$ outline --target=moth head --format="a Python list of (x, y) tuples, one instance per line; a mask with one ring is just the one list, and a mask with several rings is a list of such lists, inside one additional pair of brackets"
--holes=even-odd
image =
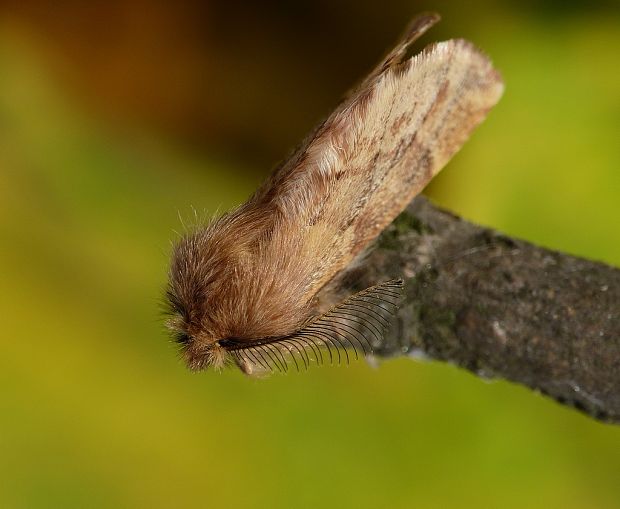
[(200, 325), (200, 322), (195, 323), (190, 320), (188, 310), (178, 300), (174, 293), (167, 291), (167, 305), (169, 317), (166, 321), (166, 325), (170, 332), (172, 339), (179, 349), (180, 354), (189, 369), (195, 371), (206, 369), (211, 366), (217, 369), (225, 367), (227, 357), (225, 349), (219, 345), (218, 340), (212, 332)]
[(226, 286), (227, 275), (231, 262), (222, 243), (213, 234), (213, 228), (206, 227), (187, 233), (174, 245), (169, 272), (169, 280), (165, 298), (168, 317), (166, 324), (188, 368), (194, 371), (202, 370), (212, 366), (219, 369), (225, 366), (227, 357), (226, 350), (219, 345), (219, 340), (226, 336), (226, 321), (219, 316), (217, 303), (226, 299), (228, 290)]
[(189, 368), (193, 370), (205, 369), (209, 366), (222, 367), (229, 361), (240, 362), (231, 352), (232, 347), (225, 347), (226, 341), (232, 338), (243, 341), (282, 335), (294, 331), (308, 316), (311, 299), (304, 299), (303, 277), (293, 282), (281, 277), (282, 273), (293, 272), (289, 264), (298, 262), (299, 257), (270, 252), (266, 255), (261, 250), (267, 228), (262, 218), (249, 213), (233, 212), (220, 217), (182, 236), (173, 247), (166, 298), (169, 317), (167, 324)]

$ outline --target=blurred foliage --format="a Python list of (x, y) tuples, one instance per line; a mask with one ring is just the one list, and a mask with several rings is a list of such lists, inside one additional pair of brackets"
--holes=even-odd
[(177, 359), (158, 315), (170, 241), (184, 220), (199, 218), (239, 203), (254, 189), (274, 161), (320, 118), (388, 46), (413, 12), (434, 7), (446, 20), (424, 40), (467, 36), (491, 55), (508, 83), (505, 97), (463, 150), (432, 184), (428, 192), (443, 205), (472, 219), (544, 245), (618, 265), (620, 261), (619, 165), (620, 71), (616, 65), (620, 38), (618, 9), (611, 2), (581, 7), (579, 3), (486, 1), (475, 6), (439, 1), (432, 4), (396, 2), (359, 2), (246, 5), (233, 12), (233, 4), (83, 3), (6, 2), (0, 20), (0, 294), (3, 323), (0, 344), (0, 507), (394, 507), (611, 508), (620, 506), (620, 428), (602, 425), (517, 386), (504, 382), (486, 383), (452, 366), (399, 359), (373, 369), (363, 363), (254, 382), (236, 372), (189, 374)]

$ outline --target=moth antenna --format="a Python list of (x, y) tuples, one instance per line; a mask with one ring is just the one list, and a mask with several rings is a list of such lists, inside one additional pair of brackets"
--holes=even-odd
[[(299, 347), (296, 342), (291, 340), (292, 339), (285, 339), (287, 340), (283, 340), (288, 344), (291, 344), (297, 351), (299, 353), (300, 357), (302, 360), (307, 371), (309, 364), (309, 358), (307, 363), (306, 359), (301, 349)], [(291, 351), (292, 355), (293, 355), (292, 349)]]
[(262, 351), (260, 347), (256, 348), (255, 353), (262, 359), (261, 366), (265, 368), (265, 369), (269, 371), (273, 371), (273, 369), (269, 363), (265, 358), (263, 355)]
[[(359, 317), (349, 313), (345, 313), (340, 310), (336, 316), (343, 316), (344, 319), (353, 321), (359, 324), (367, 330), (371, 332), (377, 341), (377, 342), (381, 342), (380, 336), (376, 335), (374, 330), (370, 328), (363, 322), (358, 321)], [(351, 326), (354, 329), (361, 335), (365, 342), (372, 351), (372, 345), (368, 339), (364, 335), (363, 331), (361, 331), (355, 327)], [(362, 342), (355, 336), (354, 335), (355, 339), (360, 343), (365, 355), (371, 352), (367, 352), (363, 342)], [(343, 326), (349, 326), (344, 324), (343, 324)]]
[(264, 367), (265, 366), (261, 364), (259, 359), (257, 358), (252, 350), (248, 350), (248, 351), (242, 353), (242, 356), (246, 356), (245, 357), (246, 362), (250, 356), (252, 357), (253, 361), (253, 363), (262, 366), (260, 367)]
[(289, 356), (292, 360), (295, 365), (297, 372), (299, 372), (300, 371), (296, 356), (295, 357), (294, 352), (288, 344), (287, 340), (283, 339), (280, 344), (284, 347), (283, 348), (284, 352), (288, 353)]
[(275, 361), (270, 351), (266, 347), (265, 345), (262, 345), (257, 348), (258, 352), (262, 355), (264, 353), (266, 357), (261, 357), (266, 360), (269, 367), (270, 371), (274, 372), (274, 366), (278, 371), (282, 372), (280, 365)]
[(309, 343), (305, 336), (303, 336), (300, 334), (297, 339), (311, 349), (315, 357), (315, 361), (319, 364), (323, 364), (323, 358), (319, 347), (318, 349), (312, 340)]
[[(382, 316), (378, 313), (372, 309), (364, 306), (352, 303), (351, 306), (352, 308), (357, 309), (363, 314), (370, 317), (371, 315), (375, 317), (385, 327), (389, 327), (389, 322)], [(376, 327), (372, 320), (368, 321), (379, 335), (382, 332), (378, 329)]]
[(385, 327), (389, 327), (389, 323), (381, 316), (377, 314), (377, 318), (365, 312), (371, 310), (362, 306), (358, 306), (351, 303), (350, 307), (368, 318), (364, 318), (352, 312), (339, 310), (336, 312), (338, 316), (343, 315), (348, 318), (354, 319), (355, 322), (370, 330), (369, 326), (372, 330), (371, 331), (379, 343), (382, 332), (378, 329), (376, 327), (374, 320), (381, 320), (381, 324)]
[[(357, 341), (362, 348), (365, 355), (367, 353), (366, 349), (360, 339), (353, 333), (347, 329), (352, 329), (357, 332), (360, 332), (356, 328), (346, 323), (336, 320), (337, 315), (334, 313), (334, 318), (332, 318), (333, 322), (328, 325), (333, 326), (337, 330), (338, 330), (350, 345), (352, 350), (355, 355), (355, 360), (360, 360), (357, 352), (357, 348), (349, 338), (350, 337)], [(338, 324), (339, 326), (334, 325)], [(349, 362), (349, 359), (346, 360)]]
[(333, 355), (331, 350), (330, 341), (325, 341), (320, 337), (309, 331), (305, 331), (301, 333), (300, 332), (300, 336), (307, 337), (311, 339), (314, 338), (321, 342), (319, 346), (319, 353), (321, 353), (321, 362), (323, 359), (321, 351), (320, 346), (324, 346), (327, 350), (329, 354), (330, 365), (333, 365)]
[(400, 299), (403, 286), (402, 280), (394, 280), (362, 290), (338, 304), (325, 313), (314, 318), (298, 331), (286, 336), (258, 339), (253, 341), (232, 339), (221, 340), (219, 343), (236, 358), (266, 370), (286, 372), (291, 362), (299, 372), (302, 366), (307, 370), (312, 362), (311, 353), (316, 363), (320, 365), (325, 361), (322, 350), (328, 350), (330, 364), (334, 364), (333, 346), (338, 356), (338, 365), (342, 364), (343, 354), (347, 364), (352, 360), (348, 352), (352, 350), (357, 360), (361, 351), (366, 356), (373, 352), (374, 346), (381, 344), (385, 332), (389, 326), (389, 321), (384, 315), (388, 313), (393, 315)]
[(268, 357), (271, 361), (272, 364), (277, 368), (279, 372), (283, 372), (283, 369), (280, 364), (276, 357), (273, 355), (269, 347), (269, 345), (263, 345), (259, 347), (259, 348), (264, 351)]
[(276, 353), (276, 356), (280, 356), (278, 358), (281, 362), (285, 372), (289, 371), (288, 370), (288, 365), (285, 358), (283, 353), (278, 348), (273, 345), (269, 344), (267, 344), (268, 347), (273, 349)]
[[(344, 329), (333, 324), (338, 323), (344, 327), (346, 325), (333, 320), (329, 327), (323, 327), (323, 330), (334, 332), (344, 338), (344, 339), (351, 347), (355, 354), (357, 360), (359, 359), (356, 347), (347, 336), (348, 332)], [(347, 358), (347, 364), (350, 363), (348, 352), (348, 348), (345, 346), (343, 346), (345, 354)], [(335, 329), (332, 331), (330, 331), (330, 328)]]
[[(310, 330), (314, 330), (318, 327), (320, 333), (326, 335), (329, 341), (331, 341), (335, 348), (338, 353), (338, 365), (342, 364), (341, 363), (341, 356), (340, 354), (341, 350), (344, 351), (348, 364), (350, 362), (346, 346), (340, 340), (338, 337), (343, 335), (338, 332), (333, 330), (326, 329), (322, 329), (319, 325), (314, 324), (309, 326)], [(338, 343), (338, 345), (334, 345), (334, 341)], [(332, 333), (332, 335), (328, 335), (328, 333)], [(335, 331), (335, 337), (333, 334)]]

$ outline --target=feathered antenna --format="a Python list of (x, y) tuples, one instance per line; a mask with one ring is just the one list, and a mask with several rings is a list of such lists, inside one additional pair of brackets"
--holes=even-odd
[(301, 367), (308, 369), (313, 361), (321, 366), (327, 357), (331, 364), (351, 361), (350, 351), (358, 360), (360, 355), (369, 355), (381, 344), (384, 335), (397, 308), (402, 295), (403, 282), (400, 278), (374, 286), (355, 294), (323, 314), (310, 320), (299, 330), (289, 335), (246, 341), (230, 338), (219, 341), (219, 345), (227, 351), (244, 372), (253, 373), (257, 371), (286, 372), (291, 364), (299, 371)]

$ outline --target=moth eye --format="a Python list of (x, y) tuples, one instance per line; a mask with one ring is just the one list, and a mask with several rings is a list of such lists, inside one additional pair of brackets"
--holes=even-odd
[(182, 332), (178, 332), (174, 334), (174, 342), (180, 345), (186, 345), (190, 340), (190, 336), (186, 333)]

